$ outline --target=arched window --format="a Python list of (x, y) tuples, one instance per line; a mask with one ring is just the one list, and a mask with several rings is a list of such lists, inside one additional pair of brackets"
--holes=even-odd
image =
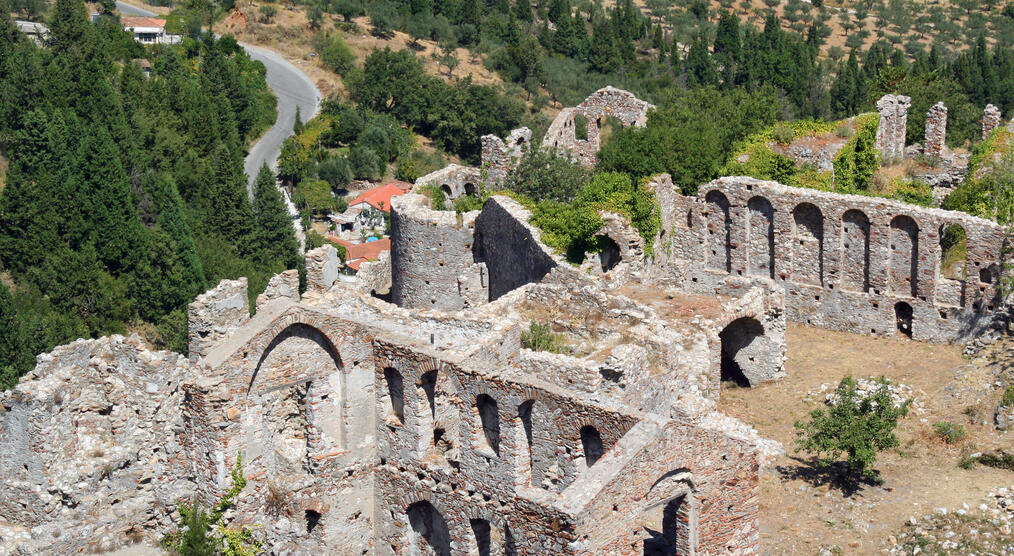
[(490, 396), (486, 394), (479, 394), (476, 399), (476, 409), (480, 418), (482, 429), (482, 434), (480, 438), (481, 447), (488, 447), (499, 457), (500, 443), (500, 429), (498, 409), (496, 401)]
[(450, 546), (451, 540), (448, 525), (437, 509), (429, 501), (419, 501), (408, 507), (407, 512), (412, 532), (410, 539), (410, 553), (416, 554), (432, 552), (438, 556), (451, 556)]
[(384, 369), (384, 375), (387, 386), (390, 408), (389, 415), (393, 415), (399, 423), (404, 423), (404, 394), (403, 379), (401, 374), (396, 369), (388, 367)]
[(586, 465), (590, 468), (601, 458), (604, 453), (604, 448), (600, 434), (596, 428), (590, 425), (586, 425), (580, 429), (580, 435), (584, 452)]
[(491, 552), (491, 527), (489, 521), (484, 519), (471, 519), (470, 523), (475, 543), (469, 551), (470, 555), (483, 556), (490, 556)]

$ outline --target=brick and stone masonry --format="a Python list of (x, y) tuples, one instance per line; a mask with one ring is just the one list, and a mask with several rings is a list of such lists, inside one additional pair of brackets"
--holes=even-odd
[(1000, 126), (1002, 122), (1002, 115), (1000, 109), (992, 104), (988, 104), (984, 111), (982, 122), (982, 136), (983, 140), (987, 139), (993, 130)]
[[(666, 251), (660, 260), (666, 271), (693, 291), (710, 292), (722, 284), (768, 279), (785, 288), (787, 317), (793, 321), (826, 328), (876, 335), (908, 334), (915, 339), (934, 342), (958, 342), (970, 339), (992, 324), (993, 312), (1000, 302), (999, 280), (1005, 235), (1003, 228), (995, 223), (960, 212), (920, 207), (884, 199), (795, 188), (745, 177), (724, 177), (700, 187), (696, 197), (684, 197), (674, 190), (667, 175), (653, 180), (662, 211), (663, 235), (655, 251)], [(941, 235), (948, 226), (962, 227), (967, 238), (967, 254), (956, 277), (948, 278), (941, 273)]]
[(924, 155), (934, 158), (939, 158), (943, 152), (945, 147), (947, 118), (948, 112), (947, 108), (942, 102), (938, 102), (928, 110), (926, 118)]
[[(616, 118), (623, 127), (635, 126), (642, 127), (646, 126), (648, 113), (655, 106), (639, 99), (630, 92), (608, 86), (595, 92), (577, 106), (561, 110), (551, 124), (543, 139), (542, 146), (559, 148), (571, 154), (577, 162), (587, 167), (594, 166), (600, 145), (600, 129), (608, 117)], [(579, 115), (587, 119), (587, 136), (581, 139), (577, 136), (574, 118)]]
[(904, 156), (908, 109), (911, 103), (910, 97), (899, 95), (892, 95), (888, 94), (877, 101), (877, 109), (880, 115), (880, 120), (877, 132), (875, 146), (881, 154), (882, 160), (886, 165), (902, 160)]

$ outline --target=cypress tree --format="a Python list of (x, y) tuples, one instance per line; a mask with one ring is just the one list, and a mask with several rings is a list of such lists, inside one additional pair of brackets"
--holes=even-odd
[(288, 268), (295, 268), (299, 261), (298, 243), (294, 234), (293, 222), (283, 201), (281, 192), (276, 185), (275, 175), (266, 164), (261, 167), (255, 182), (253, 210), (256, 224), (255, 234), (257, 250), (261, 259), (265, 261), (280, 261)]
[(6, 284), (0, 283), (0, 390), (6, 390), (12, 388), (17, 382), (19, 377), (32, 368), (34, 361), (34, 356), (28, 349), (26, 338), (26, 332), (17, 313), (11, 293)]

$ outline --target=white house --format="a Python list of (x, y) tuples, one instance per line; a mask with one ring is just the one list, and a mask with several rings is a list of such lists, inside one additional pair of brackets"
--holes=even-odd
[(125, 30), (132, 32), (135, 40), (144, 44), (174, 44), (180, 42), (180, 36), (167, 34), (165, 29), (166, 25), (166, 20), (157, 18), (145, 17), (134, 17), (122, 16), (121, 22)]

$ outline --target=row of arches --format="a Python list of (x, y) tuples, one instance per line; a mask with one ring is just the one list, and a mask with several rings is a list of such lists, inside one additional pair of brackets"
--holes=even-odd
[[(447, 556), (452, 555), (452, 543), (460, 546), (454, 539), (447, 521), (438, 509), (429, 500), (421, 500), (408, 506), (406, 511), (409, 521), (408, 554)], [(475, 518), (469, 520), (470, 535), (466, 542), (469, 556), (488, 556), (495, 555), (514, 556), (518, 553), (516, 543), (508, 524), (504, 523), (502, 527), (496, 527), (487, 519)]]
[[(747, 274), (789, 281), (799, 284), (833, 288), (832, 280), (844, 290), (858, 292), (871, 292), (871, 222), (865, 213), (857, 209), (846, 210), (841, 216), (839, 245), (831, 247), (826, 240), (826, 219), (820, 208), (810, 202), (801, 202), (792, 209), (788, 241), (776, 241), (775, 209), (766, 197), (756, 196), (748, 199), (744, 232)], [(920, 259), (926, 248), (920, 241), (920, 228), (911, 216), (897, 215), (890, 221), (886, 234), (886, 288), (888, 292), (913, 298), (925, 296), (927, 292), (921, 292), (919, 283)], [(711, 190), (705, 196), (704, 218), (706, 222), (706, 265), (709, 269), (732, 273), (735, 245), (730, 202), (721, 191)], [(961, 225), (950, 223), (940, 228), (940, 276), (963, 281), (967, 278), (965, 271), (966, 235)], [(835, 280), (825, 267), (829, 260), (825, 251), (829, 248), (837, 249), (839, 265)], [(980, 273), (979, 280), (990, 284), (991, 278), (989, 271)], [(787, 264), (776, 266), (776, 257), (781, 257)], [(692, 223), (691, 213), (687, 219)]]
[[(418, 425), (423, 431), (432, 430), (432, 437), (426, 432), (420, 435), (419, 453), (432, 453), (445, 459), (454, 467), (460, 465), (461, 456), (457, 445), (459, 424), (467, 427), (467, 422), (473, 423), (471, 449), (484, 458), (501, 460), (503, 442), (502, 417), (507, 416), (515, 441), (516, 452), (515, 459), (522, 483), (545, 488), (563, 489), (576, 474), (596, 464), (607, 450), (597, 426), (586, 424), (579, 428), (580, 448), (557, 450), (560, 435), (549, 410), (538, 400), (528, 399), (517, 405), (514, 412), (503, 412), (495, 398), (487, 393), (478, 393), (468, 405), (471, 419), (465, 422), (459, 421), (461, 396), (452, 392), (446, 380), (441, 380), (436, 369), (422, 374), (416, 385), (420, 400), (426, 400), (426, 407), (416, 412)], [(388, 366), (383, 372), (385, 387), (383, 396), (386, 415), (382, 417), (391, 426), (406, 425), (406, 391), (405, 379), (397, 369)], [(559, 453), (569, 454), (562, 467), (557, 459)]]

